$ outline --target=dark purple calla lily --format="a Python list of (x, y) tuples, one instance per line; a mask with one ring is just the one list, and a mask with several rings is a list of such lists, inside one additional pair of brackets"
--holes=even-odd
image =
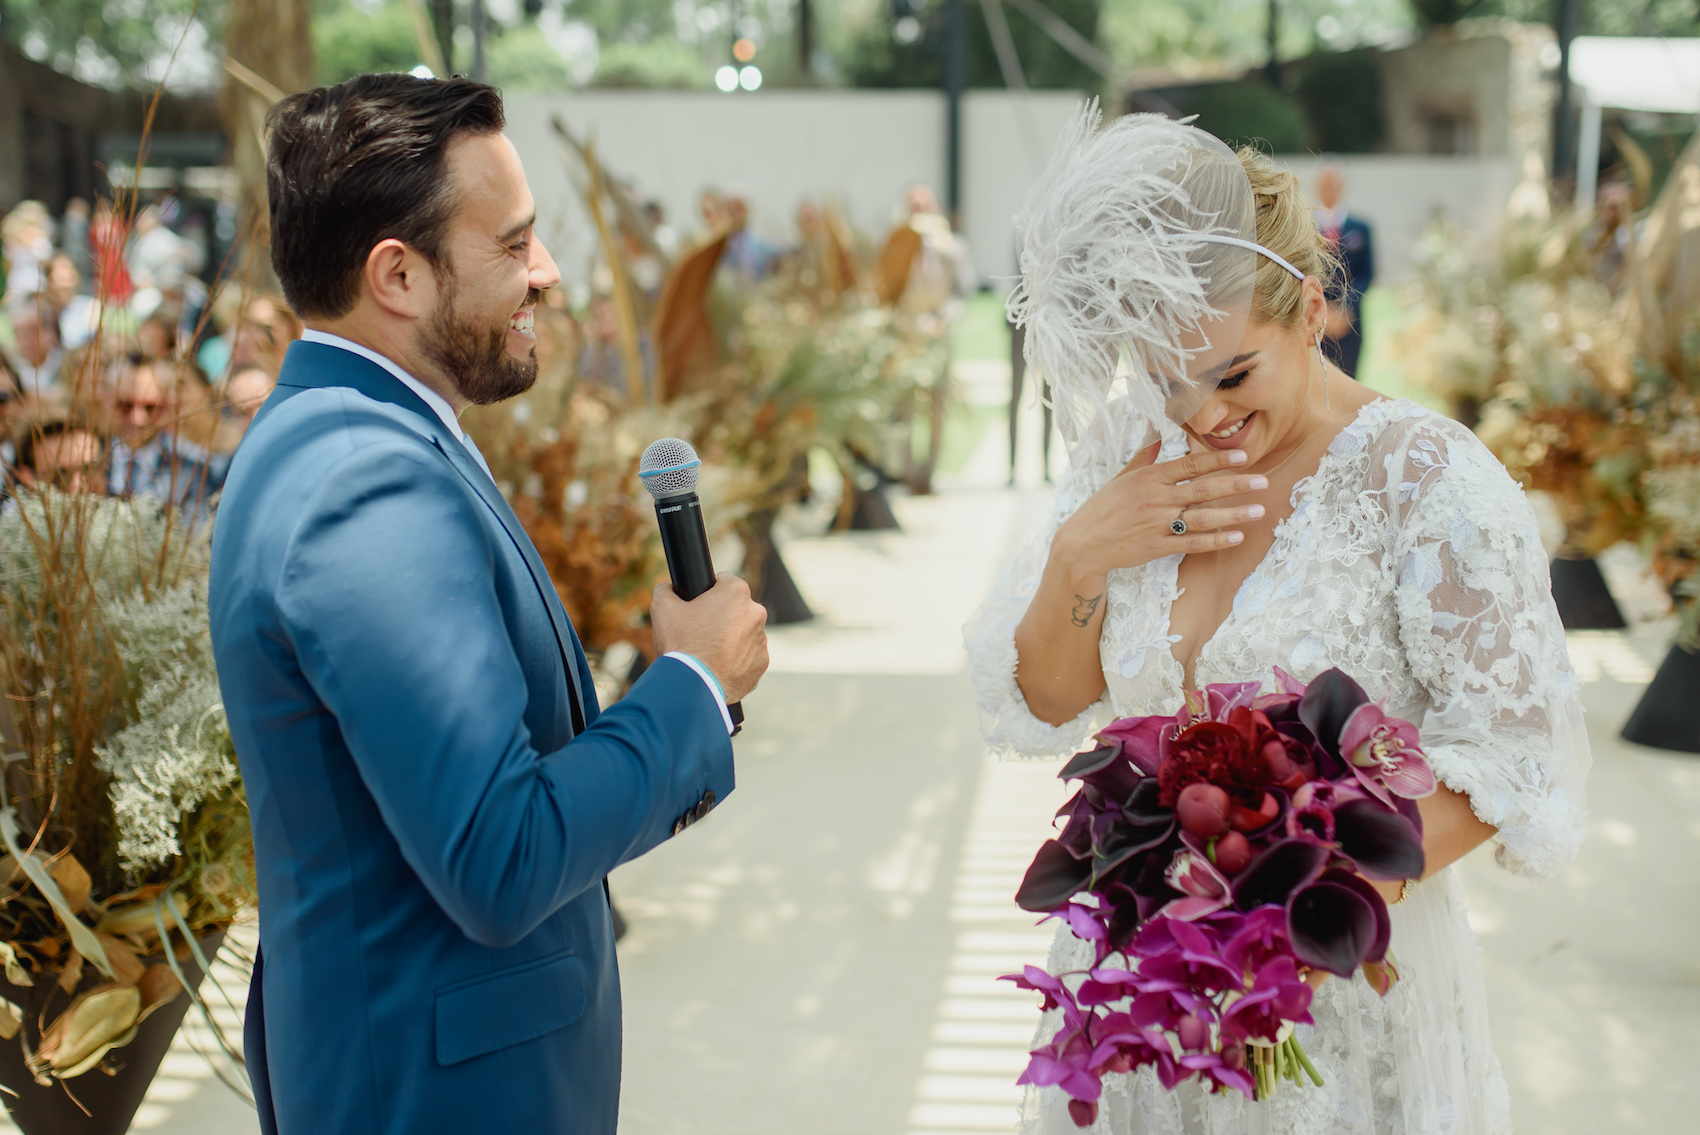
[(1318, 881), (1294, 893), (1288, 907), (1288, 933), (1294, 956), (1306, 965), (1348, 978), (1364, 961), (1377, 936), (1378, 921), (1368, 901), (1354, 888), (1335, 882)]
[(1340, 735), (1346, 721), (1357, 708), (1371, 700), (1360, 685), (1336, 667), (1323, 672), (1309, 683), (1299, 707), (1299, 718), (1311, 732), (1323, 750), (1336, 759), (1341, 758)]
[(1057, 840), (1049, 840), (1043, 845), (1030, 866), (1015, 897), (1018, 907), (1036, 913), (1051, 913), (1063, 907), (1071, 897), (1085, 886), (1091, 874), (1091, 862), (1077, 859)]
[(1333, 809), (1335, 836), (1342, 852), (1351, 859), (1361, 873), (1372, 879), (1391, 880), (1420, 877), (1424, 871), (1425, 859), (1420, 836), (1404, 816), (1375, 800), (1363, 799), (1341, 804)]
[(1237, 877), (1232, 888), (1235, 905), (1244, 912), (1265, 904), (1284, 906), (1293, 892), (1316, 878), (1326, 866), (1329, 854), (1327, 850), (1302, 840), (1288, 839), (1277, 842), (1256, 858)]
[(1390, 915), (1384, 899), (1371, 883), (1361, 876), (1335, 867), (1325, 872), (1318, 881), (1332, 883), (1351, 888), (1359, 894), (1369, 906), (1375, 918), (1375, 932), (1365, 956), (1365, 962), (1380, 962), (1385, 958), (1390, 940)]

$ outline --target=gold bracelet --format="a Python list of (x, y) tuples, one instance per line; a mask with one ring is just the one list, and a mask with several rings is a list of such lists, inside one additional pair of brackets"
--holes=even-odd
[(1398, 905), (1406, 901), (1409, 897), (1414, 888), (1420, 880), (1416, 878), (1406, 878), (1403, 882), (1400, 892), (1398, 896), (1391, 905)]

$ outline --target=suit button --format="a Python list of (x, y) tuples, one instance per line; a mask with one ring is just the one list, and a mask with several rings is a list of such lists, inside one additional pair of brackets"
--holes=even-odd
[(684, 816), (682, 816), (673, 824), (672, 834), (677, 837), (688, 825), (691, 819), (688, 813)]
[(716, 796), (712, 789), (706, 791), (694, 812), (694, 819), (702, 819), (713, 809), (716, 803)]

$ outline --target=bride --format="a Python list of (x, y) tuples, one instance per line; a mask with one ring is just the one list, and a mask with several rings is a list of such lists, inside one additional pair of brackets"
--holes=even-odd
[[(1016, 561), (967, 629), (972, 670), (991, 745), (1004, 756), (1063, 758), (1112, 718), (1178, 711), (1187, 687), (1270, 678), (1276, 665), (1305, 680), (1337, 665), (1419, 728), (1441, 788), (1423, 801), (1425, 877), (1377, 886), (1391, 905), (1392, 947), (1402, 979), (1382, 998), (1363, 980), (1312, 975), (1314, 1028), (1299, 1032), (1326, 1084), (1252, 1103), (1236, 1092), (1207, 1094), (1193, 1081), (1166, 1092), (1149, 1069), (1108, 1077), (1093, 1133), (1493, 1134), (1510, 1130), (1508, 1090), (1490, 1044), (1481, 963), (1452, 865), (1472, 850), (1493, 870), (1527, 878), (1553, 874), (1580, 845), (1587, 752), (1577, 680), (1570, 667), (1533, 515), (1518, 486), (1467, 428), (1407, 401), (1383, 398), (1326, 362), (1319, 345), (1335, 265), (1293, 177), (1251, 150), (1236, 155), (1203, 131), (1153, 115), (1126, 116), (1100, 132), (1092, 108), (1071, 124), (1021, 218), (1023, 280), (1009, 311), (1026, 328), (1028, 359), (1049, 380), (1070, 457), (1049, 527)], [(1077, 1131), (1056, 1088), (1027, 1090), (1022, 1131), (1058, 1135)], [(1094, 953), (1062, 924), (1050, 958), (1051, 972), (1089, 968)], [(1057, 1030), (1056, 1010), (1040, 1023), (1039, 1044)]]

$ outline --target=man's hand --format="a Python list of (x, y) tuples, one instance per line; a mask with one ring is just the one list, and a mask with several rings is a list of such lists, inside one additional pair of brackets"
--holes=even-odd
[(728, 703), (739, 702), (754, 689), (769, 665), (765, 628), (766, 608), (752, 601), (747, 583), (730, 573), (720, 572), (714, 587), (688, 603), (680, 599), (669, 582), (658, 585), (654, 591), (651, 614), (657, 651), (662, 654), (675, 651), (693, 655), (720, 681)]
[(1324, 329), (1325, 338), (1338, 341), (1353, 330), (1353, 320), (1351, 312), (1344, 304), (1332, 303), (1328, 305)]

